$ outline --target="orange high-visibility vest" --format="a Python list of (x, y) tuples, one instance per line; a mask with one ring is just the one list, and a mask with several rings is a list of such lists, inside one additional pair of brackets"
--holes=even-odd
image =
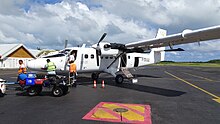
[(72, 73), (72, 72), (76, 73), (76, 64), (75, 63), (71, 63), (69, 69), (70, 72)]
[(25, 73), (27, 72), (26, 68), (23, 64), (21, 65), (20, 65), (18, 70), (18, 74)]

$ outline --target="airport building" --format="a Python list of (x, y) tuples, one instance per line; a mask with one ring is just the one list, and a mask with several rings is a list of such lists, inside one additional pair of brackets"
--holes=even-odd
[(28, 61), (35, 58), (35, 55), (22, 44), (0, 44), (0, 68), (9, 68), (13, 69), (14, 68), (18, 68), (19, 66), (18, 60), (19, 62), (19, 60), (23, 60), (24, 64), (26, 65)]

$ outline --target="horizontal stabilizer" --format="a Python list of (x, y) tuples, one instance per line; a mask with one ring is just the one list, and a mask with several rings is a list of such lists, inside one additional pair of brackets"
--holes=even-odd
[(176, 48), (178, 49), (173, 49), (165, 50), (163, 51), (167, 52), (180, 51), (185, 51), (185, 50), (181, 48)]

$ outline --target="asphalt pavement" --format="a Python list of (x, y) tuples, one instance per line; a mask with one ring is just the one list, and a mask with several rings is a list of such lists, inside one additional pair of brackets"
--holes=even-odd
[[(70, 93), (61, 97), (53, 97), (48, 89), (46, 89), (38, 96), (31, 97), (26, 94), (25, 91), (21, 91), (18, 85), (7, 85), (8, 89), (5, 96), (0, 98), (0, 123), (5, 124), (64, 124), (80, 124), (113, 123), (103, 120), (97, 121), (81, 119), (101, 102), (109, 102), (129, 104), (136, 104), (149, 105), (151, 108), (151, 120), (153, 124), (220, 124), (220, 81), (219, 76), (220, 72), (220, 68), (200, 67), (187, 67), (165, 66), (143, 66), (131, 70), (132, 73), (138, 77), (138, 83), (133, 84), (130, 80), (126, 79), (122, 85), (116, 85), (112, 76), (107, 74), (101, 74), (97, 83), (97, 88), (93, 88), (93, 82), (90, 78), (90, 74), (81, 74), (77, 80), (78, 84), (77, 88), (71, 88)], [(5, 69), (0, 71), (0, 78), (7, 80), (7, 82), (16, 82), (16, 70), (9, 70)], [(105, 80), (105, 89), (101, 88), (101, 81)]]

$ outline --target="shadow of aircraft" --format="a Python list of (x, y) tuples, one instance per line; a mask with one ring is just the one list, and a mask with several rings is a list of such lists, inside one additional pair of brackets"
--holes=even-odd
[(159, 95), (170, 97), (173, 97), (180, 96), (186, 93), (186, 92), (179, 91), (167, 89), (154, 87), (150, 86), (146, 86), (137, 84), (125, 83), (121, 84), (116, 84), (118, 85), (110, 84), (106, 84), (108, 85), (115, 86), (117, 87), (129, 89), (142, 92), (150, 93), (154, 94)]
[(142, 77), (155, 78), (163, 78), (161, 77), (149, 75), (136, 74), (133, 74), (135, 78), (136, 77)]
[[(179, 91), (167, 89), (154, 87), (150, 86), (147, 86), (138, 84), (134, 84), (129, 81), (130, 80), (125, 79), (124, 82), (125, 83), (120, 84), (116, 84), (114, 78), (115, 77), (102, 77), (104, 78), (100, 78), (97, 82), (97, 83), (101, 83), (101, 80), (106, 80), (104, 81), (108, 83), (104, 83), (107, 85), (123, 88), (129, 89), (137, 91), (149, 93), (165, 96), (169, 97), (173, 97), (180, 96), (186, 93), (186, 92)], [(93, 80), (91, 78), (87, 77), (81, 77), (77, 79), (77, 84), (80, 85), (93, 85)], [(160, 78), (162, 77), (157, 77), (145, 75), (142, 75), (144, 77), (156, 78)], [(141, 75), (140, 75), (137, 77), (141, 77)]]

